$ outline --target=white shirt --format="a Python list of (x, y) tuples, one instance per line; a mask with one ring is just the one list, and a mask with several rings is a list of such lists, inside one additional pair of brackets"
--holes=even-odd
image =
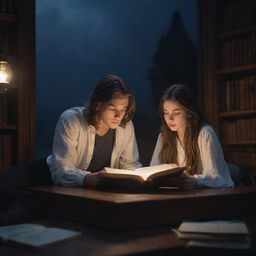
[[(234, 186), (228, 167), (224, 159), (222, 148), (220, 144), (217, 136), (211, 126), (206, 125), (201, 128), (199, 133), (198, 140), (198, 144), (200, 153), (200, 157), (198, 165), (198, 174), (193, 175), (196, 178), (198, 185), (202, 186), (215, 187), (227, 187)], [(160, 164), (159, 157), (158, 158), (162, 145), (162, 138), (160, 133), (157, 141), (153, 155), (150, 165), (156, 165)], [(186, 164), (185, 156), (185, 152), (177, 138), (178, 166), (185, 166)]]
[[(96, 132), (94, 127), (88, 124), (83, 113), (84, 107), (76, 107), (66, 110), (60, 117), (56, 126), (52, 150), (52, 154), (48, 157), (46, 161), (50, 170), (52, 178), (55, 184), (60, 184), (66, 186), (83, 186), (84, 177), (90, 172), (86, 171), (89, 165), (93, 155), (95, 136)], [(125, 127), (118, 127), (116, 130), (115, 142), (111, 157), (111, 163), (109, 167), (125, 169), (134, 169), (141, 167), (133, 125), (130, 120)]]

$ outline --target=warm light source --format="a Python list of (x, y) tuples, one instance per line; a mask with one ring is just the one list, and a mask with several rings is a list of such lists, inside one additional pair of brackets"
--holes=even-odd
[(12, 72), (10, 67), (7, 61), (0, 61), (0, 83), (2, 83), (9, 84), (12, 78)]
[(12, 77), (12, 71), (7, 61), (0, 61), (0, 93), (3, 92), (7, 91), (8, 87), (9, 83), (10, 84)]

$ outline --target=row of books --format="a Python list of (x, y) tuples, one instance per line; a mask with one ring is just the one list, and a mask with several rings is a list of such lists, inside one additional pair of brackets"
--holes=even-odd
[(219, 21), (221, 25), (218, 27), (222, 30), (219, 32), (227, 32), (236, 30), (240, 30), (247, 27), (256, 26), (256, 1), (254, 0), (247, 0), (243, 1), (239, 0), (228, 0), (224, 1), (221, 1), (220, 4), (222, 4), (221, 8), (222, 12), (220, 16), (219, 14), (220, 19)]
[(14, 0), (1, 0), (0, 3), (0, 14), (14, 14), (13, 1)]
[(227, 80), (223, 82), (220, 86), (220, 96), (219, 101), (220, 107), (220, 111), (224, 112), (228, 111), (245, 110), (256, 109), (256, 76), (247, 76), (243, 78), (235, 80)]
[(220, 62), (221, 60), (220, 67), (225, 69), (227, 68), (231, 68), (236, 66), (240, 66), (254, 64), (256, 63), (256, 32), (254, 32), (242, 37), (226, 41), (224, 41), (221, 45), (220, 49), (221, 53)]
[(13, 150), (14, 150), (14, 139), (12, 134), (0, 134), (0, 173), (5, 171), (13, 166), (14, 154)]
[(5, 53), (6, 55), (9, 51), (9, 46), (8, 42), (9, 40), (8, 27), (4, 26), (0, 26), (0, 46), (1, 52)]
[(233, 141), (231, 142), (248, 141), (256, 141), (256, 118), (251, 118), (253, 119), (247, 119), (231, 120), (224, 121), (221, 125), (221, 132), (222, 140), (228, 142)]
[(6, 56), (16, 56), (16, 47), (15, 43), (16, 43), (15, 33), (12, 33), (12, 30), (16, 28), (12, 26), (0, 26), (0, 51)]
[(225, 157), (226, 161), (231, 162), (237, 164), (244, 164), (254, 166), (256, 166), (256, 152), (247, 152), (244, 150), (237, 150), (233, 151), (227, 151), (227, 154), (226, 152)]
[(8, 122), (8, 112), (7, 95), (5, 94), (0, 94), (0, 126), (6, 125)]

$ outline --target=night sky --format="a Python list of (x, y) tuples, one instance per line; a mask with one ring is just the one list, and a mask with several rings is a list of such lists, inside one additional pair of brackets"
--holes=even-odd
[(90, 93), (99, 79), (106, 74), (116, 74), (125, 80), (136, 97), (137, 105), (137, 116), (150, 122), (152, 116), (158, 114), (153, 111), (153, 105), (151, 85), (148, 77), (149, 71), (152, 66), (152, 59), (157, 50), (159, 38), (168, 31), (174, 11), (179, 11), (188, 34), (195, 44), (197, 43), (197, 35), (196, 0), (36, 0), (36, 67), (37, 71), (36, 86), (36, 104), (37, 158), (50, 154), (55, 125), (60, 114), (66, 109), (76, 106), (82, 106), (88, 99)]

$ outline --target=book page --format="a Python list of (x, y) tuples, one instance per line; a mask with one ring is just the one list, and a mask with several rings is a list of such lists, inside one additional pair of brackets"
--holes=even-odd
[(10, 236), (21, 234), (25, 232), (27, 232), (33, 230), (41, 230), (45, 228), (45, 227), (42, 226), (37, 224), (19, 224), (17, 225), (12, 225), (4, 226), (0, 227), (0, 236), (4, 241), (8, 240)]
[(156, 173), (167, 170), (173, 169), (179, 167), (175, 164), (161, 164), (163, 165), (158, 165), (146, 167), (136, 169), (134, 172), (138, 175), (143, 177), (144, 180), (147, 180), (148, 177), (153, 174)]
[(123, 174), (130, 175), (139, 176), (143, 178), (143, 180), (147, 180), (148, 177), (153, 174), (156, 173), (167, 170), (168, 170), (179, 167), (175, 164), (161, 164), (163, 165), (158, 165), (146, 167), (139, 168), (134, 170), (129, 170), (110, 168), (106, 167), (104, 168), (107, 173), (116, 174)]
[(48, 228), (44, 227), (44, 229), (40, 230), (33, 230), (17, 235), (10, 237), (9, 240), (16, 243), (23, 245), (34, 247), (38, 247), (38, 248), (55, 243), (61, 241), (62, 241), (80, 236), (81, 236), (82, 233), (80, 232), (69, 230), (57, 228)]
[(118, 169), (114, 168), (105, 167), (104, 169), (107, 173), (114, 174), (122, 174), (133, 175), (137, 176), (136, 172), (133, 170)]
[(243, 222), (238, 222), (218, 221), (212, 221), (207, 222), (184, 222), (179, 226), (178, 230), (182, 232), (191, 232), (196, 233), (194, 232), (203, 233), (226, 234), (249, 234), (249, 232), (245, 223)]
[(235, 249), (249, 249), (250, 247), (250, 241), (239, 242), (235, 241), (236, 242), (228, 241), (221, 242), (207, 241), (198, 241), (192, 240), (188, 242), (187, 246), (190, 247), (203, 247), (218, 248)]
[(202, 241), (206, 240), (215, 241), (235, 241), (240, 242), (249, 240), (248, 239), (248, 235), (242, 234), (223, 234), (207, 233), (203, 233), (195, 232), (197, 233), (187, 232), (180, 232), (180, 231), (176, 229), (172, 229), (172, 230), (180, 239), (193, 240), (198, 240)]

